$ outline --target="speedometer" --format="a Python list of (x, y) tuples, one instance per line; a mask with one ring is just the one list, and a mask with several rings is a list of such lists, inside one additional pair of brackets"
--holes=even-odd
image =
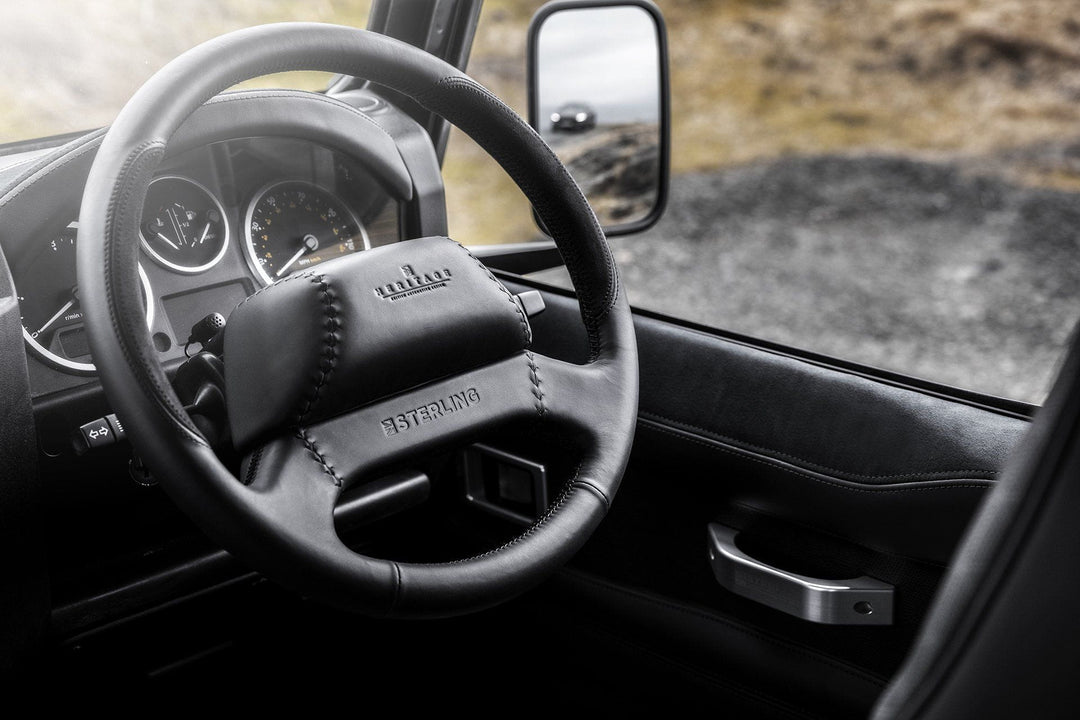
[[(85, 374), (95, 372), (95, 367), (90, 361), (90, 351), (83, 324), (84, 317), (76, 281), (76, 249), (77, 223), (72, 223), (57, 236), (41, 243), (12, 265), (13, 280), (17, 289), (25, 341), (30, 349), (43, 360), (63, 370)], [(140, 264), (138, 269), (149, 328), (153, 321), (153, 302), (148, 279)]]
[(254, 197), (248, 208), (245, 219), (245, 247), (252, 269), (264, 283), (270, 283), (291, 273), (337, 257), (370, 247), (370, 242), (364, 226), (340, 199), (324, 188), (302, 181), (287, 181), (272, 184), (261, 189)]

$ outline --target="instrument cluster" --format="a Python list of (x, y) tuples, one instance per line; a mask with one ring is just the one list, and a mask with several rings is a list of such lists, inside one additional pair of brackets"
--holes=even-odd
[[(400, 240), (398, 205), (353, 159), (305, 141), (278, 138), (254, 138), (222, 142), (190, 151), (165, 163), (149, 186), (140, 224), (139, 282), (145, 302), (148, 329), (163, 361), (181, 355), (192, 325), (214, 311), (227, 317), (234, 306), (260, 287), (338, 257)], [(27, 347), (39, 359), (63, 373), (90, 375), (95, 372), (85, 334), (75, 270), (78, 223), (75, 219), (56, 237), (38, 238), (11, 263)]]

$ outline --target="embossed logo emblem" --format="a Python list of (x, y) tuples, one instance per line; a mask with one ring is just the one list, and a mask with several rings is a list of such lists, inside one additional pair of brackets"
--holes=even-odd
[(402, 433), (426, 423), (432, 422), (477, 405), (480, 401), (480, 396), (476, 388), (469, 388), (459, 393), (453, 393), (443, 398), (385, 419), (381, 420), (381, 427), (386, 437)]
[(417, 273), (411, 265), (404, 265), (399, 268), (404, 278), (373, 289), (374, 293), (379, 297), (393, 302), (399, 300), (446, 287), (453, 280), (451, 272), (448, 268), (421, 273)]

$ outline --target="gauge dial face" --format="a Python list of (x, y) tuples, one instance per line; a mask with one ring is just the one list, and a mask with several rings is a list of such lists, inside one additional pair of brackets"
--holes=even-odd
[(325, 189), (303, 181), (287, 181), (266, 186), (256, 194), (248, 208), (245, 220), (246, 251), (253, 270), (264, 283), (270, 283), (287, 275), (337, 257), (370, 247), (370, 241), (362, 224), (341, 200)]
[[(20, 262), (12, 267), (13, 279), (18, 292), (24, 336), (29, 348), (42, 359), (59, 368), (77, 373), (91, 373), (96, 370), (89, 358), (90, 351), (83, 324), (84, 316), (80, 303), (76, 277), (76, 249), (77, 223), (72, 223), (56, 237), (35, 248)], [(153, 304), (146, 300), (152, 297), (147, 276), (140, 265), (139, 274), (147, 316), (148, 328), (153, 324)]]
[(174, 176), (156, 178), (149, 186), (143, 209), (140, 231), (143, 248), (158, 263), (176, 272), (191, 274), (205, 271), (217, 264), (225, 254), (228, 243), (228, 226), (225, 220), (223, 207), (214, 195), (202, 185), (190, 179)]

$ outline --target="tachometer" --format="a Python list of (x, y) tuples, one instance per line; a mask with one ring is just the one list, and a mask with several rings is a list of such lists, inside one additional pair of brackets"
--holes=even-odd
[[(34, 248), (12, 267), (13, 279), (18, 292), (24, 337), (29, 348), (42, 359), (61, 369), (78, 373), (91, 373), (96, 370), (89, 357), (90, 351), (83, 324), (84, 315), (79, 300), (79, 294), (76, 282), (76, 249), (77, 223), (71, 223), (60, 235)], [(139, 273), (146, 310), (148, 327), (153, 324), (153, 303), (147, 300), (152, 297), (147, 276), (140, 265)]]
[(191, 274), (205, 271), (217, 264), (226, 253), (229, 232), (221, 203), (207, 188), (190, 179), (176, 176), (166, 176), (155, 179), (149, 186), (144, 206), (140, 230), (143, 248), (158, 263), (176, 272)]
[(253, 270), (264, 283), (270, 283), (291, 273), (337, 257), (370, 247), (370, 241), (363, 225), (340, 199), (328, 191), (310, 183), (299, 181), (286, 181), (266, 186), (255, 195), (248, 208), (245, 220), (246, 251)]

